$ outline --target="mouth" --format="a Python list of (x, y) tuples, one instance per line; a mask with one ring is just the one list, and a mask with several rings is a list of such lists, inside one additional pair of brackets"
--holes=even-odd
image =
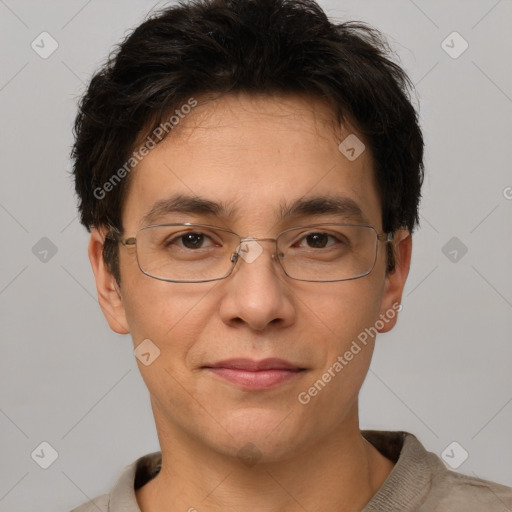
[(273, 388), (295, 379), (302, 375), (307, 369), (281, 359), (272, 358), (259, 361), (247, 359), (232, 359), (218, 362), (211, 365), (204, 366), (203, 368), (215, 376), (238, 386), (246, 390), (264, 390)]

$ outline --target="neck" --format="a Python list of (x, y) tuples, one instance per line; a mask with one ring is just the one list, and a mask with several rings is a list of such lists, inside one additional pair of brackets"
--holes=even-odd
[(158, 428), (162, 454), (162, 468), (157, 476), (135, 492), (142, 512), (208, 511), (213, 512), (244, 510), (264, 510), (270, 512), (302, 512), (306, 510), (336, 510), (340, 512), (359, 511), (364, 507), (386, 479), (393, 467), (393, 463), (382, 455), (362, 437), (357, 422), (341, 427), (339, 435), (302, 449), (300, 453), (293, 453), (285, 460), (242, 464), (238, 459), (220, 454), (193, 440), (180, 438), (175, 432), (162, 435), (162, 429)]

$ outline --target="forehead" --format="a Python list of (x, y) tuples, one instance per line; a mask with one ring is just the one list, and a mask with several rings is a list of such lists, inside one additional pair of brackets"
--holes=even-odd
[[(294, 96), (276, 97), (264, 96), (228, 95), (221, 99), (202, 103), (180, 121), (179, 126), (139, 162), (132, 173), (130, 185), (123, 206), (123, 227), (129, 232), (149, 224), (170, 220), (181, 222), (201, 220), (218, 221), (234, 229), (240, 226), (267, 232), (268, 228), (296, 220), (327, 216), (334, 220), (371, 224), (380, 229), (380, 203), (375, 185), (372, 157), (361, 136), (348, 126), (337, 126), (330, 108), (321, 100)], [(354, 150), (362, 153), (354, 159), (353, 155), (354, 142), (359, 145)]]

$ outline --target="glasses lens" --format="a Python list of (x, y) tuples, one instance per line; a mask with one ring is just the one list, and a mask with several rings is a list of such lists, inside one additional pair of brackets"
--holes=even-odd
[(149, 276), (164, 280), (189, 282), (214, 280), (223, 278), (230, 272), (233, 265), (230, 258), (239, 242), (238, 237), (232, 233), (200, 225), (167, 225), (165, 226), (152, 226), (141, 229), (137, 236), (137, 256), (139, 265), (142, 271)]
[(371, 272), (375, 264), (377, 251), (377, 234), (373, 227), (325, 224), (291, 229), (281, 234), (278, 239), (278, 251), (282, 266), (288, 276), (294, 279), (319, 282), (324, 281), (335, 281), (353, 279), (364, 276)]
[[(151, 226), (141, 229), (137, 235), (137, 257), (140, 269), (147, 275), (159, 279), (177, 282), (191, 282), (210, 281), (222, 279), (231, 273), (234, 263), (231, 257), (237, 251), (240, 241), (238, 236), (228, 231), (203, 225), (180, 225)], [(291, 278), (299, 280), (316, 282), (355, 279), (369, 274), (375, 265), (377, 250), (377, 234), (373, 227), (329, 224), (322, 224), (311, 226), (294, 228), (281, 233), (277, 239), (278, 253), (284, 271)]]

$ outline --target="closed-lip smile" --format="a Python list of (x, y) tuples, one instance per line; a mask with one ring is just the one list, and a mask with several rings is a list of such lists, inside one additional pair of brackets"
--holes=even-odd
[(246, 390), (264, 390), (276, 387), (295, 378), (307, 369), (279, 358), (269, 358), (258, 361), (244, 358), (239, 358), (220, 361), (212, 364), (205, 365), (203, 368), (224, 380), (228, 381)]

